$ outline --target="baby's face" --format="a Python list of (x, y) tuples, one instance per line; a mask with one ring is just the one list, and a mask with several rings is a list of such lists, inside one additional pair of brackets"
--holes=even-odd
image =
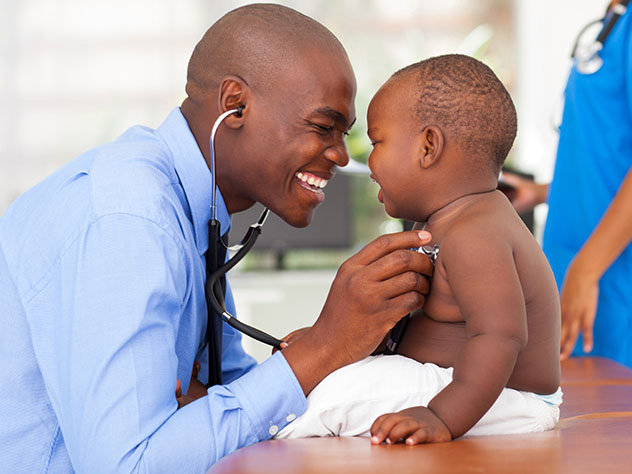
[(378, 200), (384, 204), (386, 212), (393, 217), (415, 220), (417, 197), (420, 191), (419, 174), (423, 171), (418, 161), (420, 143), (418, 126), (411, 118), (411, 106), (406, 102), (410, 96), (403, 88), (403, 82), (391, 79), (377, 92), (369, 105), (367, 114), (368, 134), (373, 147), (368, 163), (372, 173), (371, 178), (379, 184)]

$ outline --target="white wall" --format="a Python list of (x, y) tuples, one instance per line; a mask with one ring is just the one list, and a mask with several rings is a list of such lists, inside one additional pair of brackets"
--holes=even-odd
[(562, 95), (570, 63), (570, 54), (578, 31), (588, 22), (603, 15), (609, 0), (514, 0), (514, 20), (516, 27), (516, 59), (518, 82), (516, 101), (518, 105), (519, 125), (517, 147), (518, 161), (522, 168), (535, 174), (537, 178), (544, 181), (551, 178), (558, 136), (555, 127), (559, 120), (562, 103)]
[[(171, 109), (183, 100), (186, 66), (191, 50), (208, 26), (229, 10), (249, 2), (232, 0), (0, 0), (0, 213), (19, 194), (83, 151), (115, 138), (130, 126), (138, 123), (154, 127), (158, 126)], [(278, 2), (295, 8), (327, 25), (346, 46), (358, 77), (358, 128), (362, 128), (368, 101), (380, 84), (395, 70), (429, 55), (475, 47), (477, 35), (467, 37), (481, 22), (507, 23), (510, 0), (441, 0), (398, 0), (283, 0)], [(512, 65), (490, 57), (504, 71), (511, 71)]]

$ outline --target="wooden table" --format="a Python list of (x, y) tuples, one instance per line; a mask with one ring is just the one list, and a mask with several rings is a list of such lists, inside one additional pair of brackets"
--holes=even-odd
[(287, 440), (271, 440), (241, 449), (220, 460), (209, 473), (365, 473), (512, 473), (582, 473), (599, 474), (632, 472), (632, 371), (614, 362), (600, 358), (578, 358), (562, 363), (564, 401), (558, 426), (550, 432), (519, 435), (473, 437), (445, 443), (410, 447), (404, 445), (372, 446), (367, 438), (318, 438)]

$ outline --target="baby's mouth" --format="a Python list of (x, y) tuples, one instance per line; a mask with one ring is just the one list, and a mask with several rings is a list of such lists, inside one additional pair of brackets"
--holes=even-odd
[(328, 184), (328, 180), (306, 172), (297, 172), (295, 175), (298, 179), (303, 187), (310, 190), (314, 192), (323, 192), (322, 189)]

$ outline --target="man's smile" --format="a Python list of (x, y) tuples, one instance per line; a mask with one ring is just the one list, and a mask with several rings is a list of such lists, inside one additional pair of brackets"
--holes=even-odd
[(307, 172), (297, 172), (295, 175), (299, 182), (304, 188), (308, 189), (313, 192), (318, 193), (323, 193), (322, 189), (328, 184), (328, 180)]

